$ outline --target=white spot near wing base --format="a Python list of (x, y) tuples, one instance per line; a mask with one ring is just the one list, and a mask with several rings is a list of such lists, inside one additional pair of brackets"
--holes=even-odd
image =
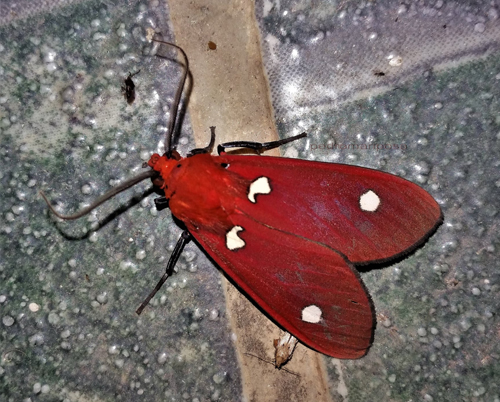
[(376, 193), (371, 190), (370, 190), (361, 195), (361, 196), (359, 200), (361, 210), (371, 212), (375, 212), (378, 208), (380, 204), (380, 199)]
[(311, 305), (306, 307), (302, 310), (302, 315), (301, 317), (302, 321), (312, 323), (319, 323), (321, 319), (322, 313), (321, 309), (317, 306), (315, 305)]
[(256, 203), (255, 195), (259, 194), (267, 194), (271, 193), (271, 189), (268, 178), (263, 176), (253, 181), (250, 185), (248, 193), (248, 198), (252, 203)]
[(226, 233), (226, 245), (229, 250), (233, 251), (241, 248), (245, 246), (245, 242), (238, 236), (238, 232), (243, 231), (243, 228), (240, 226), (234, 226), (231, 230)]

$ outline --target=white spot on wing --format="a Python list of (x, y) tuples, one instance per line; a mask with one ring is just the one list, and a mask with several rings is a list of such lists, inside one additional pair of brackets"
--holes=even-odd
[(361, 195), (361, 196), (359, 200), (360, 206), (360, 207), (363, 211), (374, 212), (377, 210), (380, 204), (380, 199), (376, 193), (371, 190), (370, 190)]
[(306, 307), (302, 310), (302, 318), (301, 316), (302, 321), (312, 323), (319, 323), (321, 319), (322, 313), (321, 309), (317, 306), (315, 305), (311, 305)]
[(240, 226), (234, 226), (231, 230), (226, 233), (226, 245), (229, 250), (233, 251), (241, 248), (245, 246), (245, 242), (238, 236), (238, 232), (243, 231), (243, 228)]
[(255, 196), (255, 195), (260, 194), (267, 194), (271, 193), (271, 188), (269, 183), (269, 179), (266, 177), (260, 177), (252, 182), (250, 185), (248, 193), (248, 198), (252, 203), (256, 203)]

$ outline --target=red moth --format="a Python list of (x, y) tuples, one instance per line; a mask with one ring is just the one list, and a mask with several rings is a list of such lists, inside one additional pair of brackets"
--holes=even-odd
[(154, 201), (158, 209), (169, 207), (173, 215), (184, 224), (185, 229), (170, 258), (164, 276), (136, 312), (140, 314), (151, 298), (171, 274), (185, 244), (193, 237), (231, 279), (279, 325), (306, 345), (327, 355), (347, 359), (359, 358), (366, 353), (372, 342), (375, 323), (371, 299), (354, 266), (384, 262), (408, 253), (426, 240), (443, 220), (440, 207), (426, 191), (411, 182), (390, 174), (360, 167), (283, 158), (228, 154), (224, 149), (234, 147), (252, 148), (259, 153), (305, 136), (304, 134), (284, 140), (262, 144), (250, 142), (232, 142), (218, 146), (219, 156), (209, 154), (215, 140), (215, 128), (211, 128), (211, 144), (206, 148), (193, 150), (183, 159), (172, 147), (171, 142), (175, 125), (175, 119), (188, 68), (188, 61), (183, 50), (172, 44), (161, 42), (178, 49), (185, 59), (185, 72), (174, 100), (164, 156), (154, 154), (147, 164), (151, 169), (111, 190), (79, 213), (67, 217), (50, 209), (63, 220), (79, 218), (119, 192), (147, 178), (164, 191), (165, 196)]

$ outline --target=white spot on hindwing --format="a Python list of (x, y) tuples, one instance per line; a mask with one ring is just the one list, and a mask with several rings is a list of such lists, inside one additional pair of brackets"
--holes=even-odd
[(253, 181), (250, 185), (248, 193), (248, 198), (252, 203), (256, 203), (255, 195), (259, 194), (267, 194), (271, 193), (271, 189), (268, 178), (263, 176)]
[(381, 202), (379, 197), (374, 191), (370, 190), (369, 190), (360, 196), (359, 202), (361, 210), (371, 212), (375, 212), (378, 208), (380, 206), (380, 202)]
[(302, 321), (312, 323), (319, 323), (322, 318), (322, 312), (320, 308), (318, 306), (314, 305), (309, 305), (302, 310), (302, 315), (301, 317)]
[(234, 226), (231, 230), (226, 233), (226, 245), (229, 250), (234, 251), (239, 249), (245, 246), (245, 242), (238, 236), (238, 232), (245, 230), (240, 226)]

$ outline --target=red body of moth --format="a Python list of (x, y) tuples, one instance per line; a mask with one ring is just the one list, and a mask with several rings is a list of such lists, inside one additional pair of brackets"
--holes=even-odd
[(272, 157), (223, 154), (219, 156), (200, 154), (177, 160), (154, 154), (148, 164), (164, 179), (163, 189), (173, 215), (183, 222), (198, 242), (231, 278), (282, 327), (307, 345), (325, 354), (339, 358), (357, 358), (363, 356), (371, 344), (375, 323), (372, 302), (353, 265), (390, 260), (413, 249), (425, 240), (442, 221), (441, 211), (435, 200), (419, 186), (391, 174), (360, 167)]

